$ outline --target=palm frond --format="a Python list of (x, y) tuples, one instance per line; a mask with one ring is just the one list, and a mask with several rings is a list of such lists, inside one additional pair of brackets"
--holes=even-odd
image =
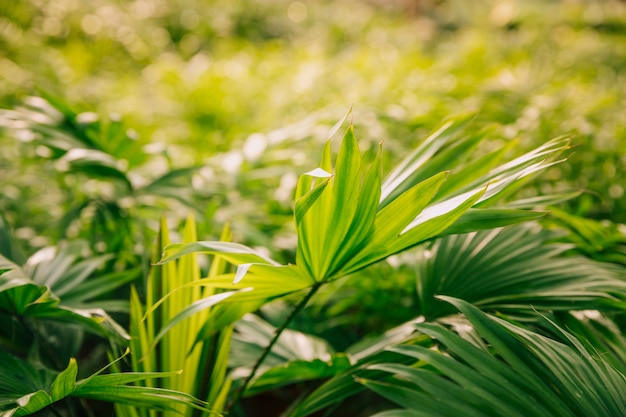
[(593, 416), (624, 415), (626, 408), (623, 399), (626, 394), (626, 376), (612, 367), (600, 357), (589, 351), (573, 336), (552, 322), (547, 323), (564, 337), (564, 342), (552, 339), (519, 326), (486, 314), (465, 301), (448, 297), (441, 298), (459, 308), (488, 347), (478, 346), (462, 338), (454, 332), (436, 324), (422, 324), (417, 326), (418, 330), (433, 337), (440, 345), (439, 349), (427, 349), (419, 346), (399, 345), (388, 350), (414, 358), (415, 364), (411, 366), (388, 363), (371, 365), (371, 369), (387, 372), (392, 377), (380, 382), (361, 378), (359, 382), (386, 398), (409, 410), (428, 416), (457, 416), (460, 412), (469, 416), (523, 416), (527, 415), (558, 416)]
[(608, 308), (623, 301), (622, 295), (626, 290), (626, 276), (622, 267), (596, 262), (580, 256), (566, 256), (565, 252), (571, 249), (571, 245), (554, 242), (559, 233), (542, 229), (536, 225), (529, 225), (444, 237), (425, 247), (418, 253), (418, 298), (419, 312), (429, 320), (452, 313), (450, 305), (434, 299), (436, 295), (447, 295), (463, 299), (484, 309), (521, 314), (525, 311), (540, 310), (559, 310)]

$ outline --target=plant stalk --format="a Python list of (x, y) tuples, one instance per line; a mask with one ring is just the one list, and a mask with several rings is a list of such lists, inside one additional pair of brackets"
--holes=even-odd
[(310, 290), (307, 294), (295, 307), (279, 328), (276, 331), (274, 336), (259, 358), (256, 362), (250, 373), (241, 386), (239, 387), (230, 403), (226, 408), (224, 414), (227, 414), (232, 408), (242, 397), (245, 391), (263, 362), (269, 354), (282, 333), (299, 312), (304, 308), (313, 296), (319, 289), (324, 282), (319, 282), (312, 286)]

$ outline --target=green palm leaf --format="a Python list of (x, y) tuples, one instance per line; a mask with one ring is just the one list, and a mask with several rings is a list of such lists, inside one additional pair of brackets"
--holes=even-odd
[(54, 372), (44, 368), (36, 368), (32, 363), (21, 360), (0, 350), (0, 415), (6, 417), (30, 415), (70, 396), (128, 404), (140, 407), (165, 410), (173, 409), (172, 404), (180, 404), (205, 411), (210, 411), (208, 404), (198, 400), (187, 394), (170, 390), (127, 385), (128, 384), (154, 378), (168, 378), (173, 377), (181, 372), (156, 372), (100, 374), (105, 368), (85, 379), (77, 381), (78, 368), (75, 359), (71, 359), (67, 367), (62, 372)]
[(429, 320), (452, 313), (450, 305), (434, 299), (436, 295), (447, 295), (457, 297), (487, 309), (519, 313), (536, 309), (549, 310), (558, 310), (607, 308), (624, 298), (617, 295), (626, 292), (626, 281), (623, 269), (614, 265), (595, 262), (579, 256), (565, 256), (564, 252), (570, 249), (571, 245), (552, 242), (559, 234), (542, 229), (535, 225), (509, 228), (445, 237), (420, 251), (417, 259), (419, 267), (418, 294), (420, 312)]
[[(461, 158), (456, 152), (466, 155), (487, 135), (482, 133), (470, 137), (459, 135), (471, 116), (461, 116), (447, 121), (395, 170), (388, 181), (382, 183), (380, 151), (368, 169), (363, 162), (352, 127), (347, 128), (334, 165), (329, 141), (324, 147), (319, 168), (302, 175), (296, 191), (295, 218), (298, 241), (295, 265), (282, 266), (242, 245), (219, 242), (196, 242), (167, 246), (159, 263), (167, 271), (174, 267), (170, 262), (184, 255), (206, 253), (218, 256), (238, 267), (234, 277), (228, 274), (204, 279), (191, 279), (179, 288), (202, 286), (209, 290), (209, 298), (217, 290), (239, 290), (216, 304), (209, 301), (212, 317), (206, 321), (195, 343), (214, 334), (273, 298), (310, 288), (310, 292), (296, 308), (300, 309), (323, 283), (348, 275), (390, 256), (447, 233), (459, 221), (458, 229), (476, 229), (513, 224), (542, 215), (535, 213), (525, 214), (521, 210), (509, 211), (505, 208), (489, 209), (488, 215), (498, 213), (496, 221), (483, 222), (482, 207), (491, 205), (508, 191), (520, 186), (525, 179), (554, 163), (557, 156), (569, 146), (566, 139), (555, 140), (508, 163), (499, 165), (503, 151), (483, 160), (488, 168), (477, 169), (475, 173), (464, 171), (464, 178), (456, 178), (454, 187), (447, 187), (445, 194), (440, 191), (450, 173), (437, 169), (454, 167)], [(361, 390), (348, 375), (357, 371), (351, 369), (342, 372), (344, 377), (338, 385), (329, 387), (330, 396), (326, 399), (318, 399), (298, 408), (295, 415), (304, 415)], [(254, 376), (254, 370), (243, 385), (243, 393)], [(366, 371), (366, 375), (383, 375), (381, 371)], [(325, 376), (343, 370), (333, 367)], [(191, 307), (182, 314), (192, 311), (196, 307)], [(335, 388), (340, 395), (331, 394)], [(276, 335), (270, 346), (278, 340)]]
[(429, 335), (441, 344), (440, 351), (405, 345), (389, 348), (394, 352), (415, 358), (415, 366), (392, 364), (376, 364), (369, 368), (383, 371), (393, 376), (382, 382), (363, 379), (359, 381), (369, 388), (403, 407), (426, 416), (458, 416), (460, 411), (469, 416), (523, 416), (527, 415), (558, 416), (593, 416), (624, 415), (626, 408), (623, 399), (626, 394), (626, 377), (606, 363), (602, 358), (589, 351), (573, 336), (552, 322), (546, 322), (563, 337), (561, 342), (486, 314), (465, 301), (447, 297), (442, 297), (460, 310), (489, 347), (478, 346), (440, 325), (428, 324), (417, 325), (417, 329)]
[[(537, 309), (550, 314), (554, 311), (569, 311), (573, 308), (601, 308), (607, 310), (623, 309), (621, 299), (626, 282), (623, 269), (614, 265), (597, 263), (578, 256), (565, 256), (571, 246), (553, 241), (560, 233), (543, 230), (536, 225), (514, 227), (441, 238), (418, 252), (417, 262), (419, 266), (417, 309), (414, 314), (422, 314), (416, 321), (437, 320), (448, 323), (456, 309), (436, 297), (441, 294), (459, 297), (488, 309), (536, 319)], [(365, 366), (369, 363), (381, 363), (376, 358), (381, 350), (392, 343), (413, 340), (416, 336), (404, 325), (376, 340), (361, 343), (348, 351), (357, 362), (353, 367), (330, 380), (315, 391), (294, 410), (293, 416), (303, 416), (346, 399), (359, 392), (354, 378), (374, 379), (366, 373), (379, 368)], [(620, 364), (624, 354), (619, 353), (624, 343), (614, 325), (612, 333), (597, 327), (595, 332), (572, 318), (564, 323), (577, 324), (580, 333), (594, 341), (593, 347), (609, 356), (611, 363)], [(475, 382), (475, 387), (482, 387), (486, 390), (475, 395), (486, 396), (506, 385), (508, 380), (515, 377), (515, 371), (511, 370), (504, 379), (495, 373)], [(478, 344), (479, 339), (464, 330), (467, 326), (461, 323), (454, 328)], [(385, 382), (379, 373), (373, 385), (379, 390), (386, 390)], [(496, 366), (486, 362), (484, 373)], [(431, 355), (430, 346), (424, 345), (424, 351)], [(535, 415), (544, 415), (542, 410), (536, 410)], [(439, 354), (436, 359), (449, 360)], [(507, 398), (503, 392), (499, 397)]]
[[(459, 153), (467, 154), (487, 136), (483, 134), (465, 136), (459, 135), (472, 116), (464, 115), (446, 121), (392, 172), (381, 186), (379, 155), (369, 169), (364, 168), (352, 126), (347, 129), (334, 167), (332, 163), (329, 142), (324, 148), (321, 167), (302, 176), (296, 193), (295, 218), (298, 234), (297, 264), (302, 273), (309, 276), (313, 282), (327, 281), (352, 273), (369, 265), (439, 235), (443, 235), (458, 222), (457, 231), (473, 230), (516, 223), (538, 217), (542, 214), (500, 209), (480, 215), (479, 206), (491, 205), (506, 192), (520, 186), (525, 178), (554, 163), (557, 156), (570, 144), (566, 138), (556, 139), (499, 167), (500, 159), (495, 157), (483, 162), (489, 167), (472, 173), (464, 172), (463, 180), (441, 192), (447, 172), (435, 172), (434, 167), (454, 167), (459, 160)], [(161, 262), (167, 262), (184, 253), (200, 252), (219, 253), (239, 264), (253, 262), (271, 263), (271, 260), (251, 260), (243, 256), (244, 252), (251, 253), (251, 249), (224, 247), (208, 242), (168, 247)], [(494, 220), (484, 221), (491, 214)]]

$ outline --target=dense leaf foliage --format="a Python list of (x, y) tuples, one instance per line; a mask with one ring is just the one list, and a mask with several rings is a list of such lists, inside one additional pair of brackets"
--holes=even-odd
[(0, 6), (0, 397), (0, 416), (273, 416), (626, 416), (626, 256), (625, 130), (624, 47), (626, 8), (621, 1), (598, 2), (491, 0), (483, 2), (234, 0), (53, 1), (21, 0)]

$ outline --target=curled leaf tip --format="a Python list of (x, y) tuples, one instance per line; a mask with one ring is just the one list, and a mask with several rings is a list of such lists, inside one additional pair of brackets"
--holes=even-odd
[(249, 263), (245, 264), (241, 264), (237, 266), (237, 269), (235, 277), (232, 284), (236, 284), (240, 282), (244, 277), (247, 273), (250, 268), (253, 264), (252, 263)]

